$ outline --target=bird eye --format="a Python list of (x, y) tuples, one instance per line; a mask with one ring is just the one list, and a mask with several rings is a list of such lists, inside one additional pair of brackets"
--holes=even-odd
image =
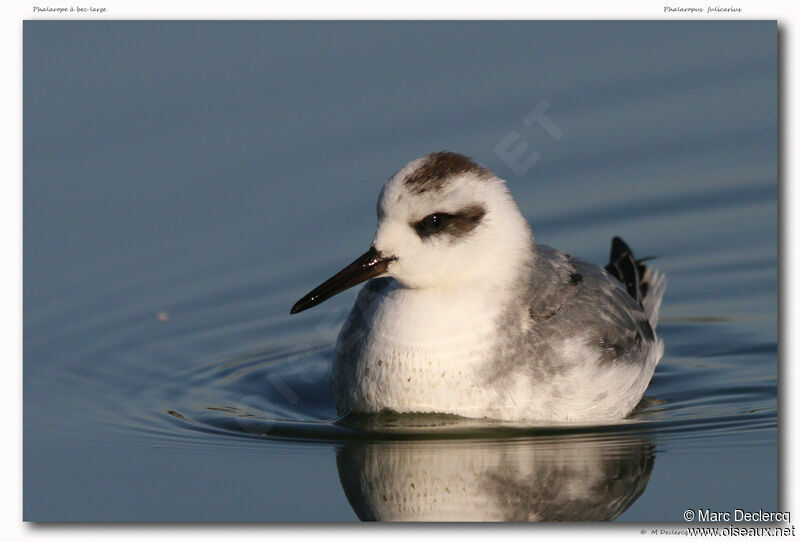
[(434, 213), (427, 216), (422, 220), (422, 224), (425, 230), (432, 233), (438, 231), (444, 224), (444, 215), (438, 213)]
[(486, 213), (485, 208), (481, 205), (475, 204), (464, 207), (452, 213), (440, 211), (430, 214), (421, 219), (408, 223), (422, 240), (430, 237), (439, 237), (446, 234), (450, 240), (467, 235), (476, 228)]
[(443, 231), (455, 216), (444, 212), (437, 212), (426, 216), (422, 219), (416, 222), (411, 223), (411, 225), (418, 235), (422, 238), (436, 234)]

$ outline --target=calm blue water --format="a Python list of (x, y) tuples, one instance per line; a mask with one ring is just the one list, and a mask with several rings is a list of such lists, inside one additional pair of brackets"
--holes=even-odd
[[(684, 508), (777, 510), (777, 39), (775, 22), (262, 23), (258, 22), (26, 22), (24, 28), (24, 518), (35, 521), (348, 521), (360, 519), (418, 519), (599, 520), (681, 522)], [(442, 148), (469, 154), (507, 180), (538, 241), (604, 264), (612, 235), (622, 235), (639, 255), (656, 255), (669, 280), (659, 328), (667, 349), (638, 413), (614, 427), (543, 429), (442, 417), (395, 417), (337, 422), (328, 382), (333, 341), (356, 293), (349, 291), (304, 314), (288, 317), (292, 302), (367, 248), (375, 227), (374, 203), (383, 181), (409, 160)], [(523, 172), (494, 149), (509, 137), (540, 157)], [(555, 127), (522, 121), (542, 103)]]

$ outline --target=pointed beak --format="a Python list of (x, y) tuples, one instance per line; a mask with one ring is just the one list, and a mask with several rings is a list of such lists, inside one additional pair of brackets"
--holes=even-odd
[(343, 291), (362, 282), (380, 275), (387, 271), (389, 263), (395, 260), (395, 257), (385, 257), (372, 246), (369, 250), (343, 269), (307, 294), (292, 306), (290, 314), (295, 314), (315, 306)]

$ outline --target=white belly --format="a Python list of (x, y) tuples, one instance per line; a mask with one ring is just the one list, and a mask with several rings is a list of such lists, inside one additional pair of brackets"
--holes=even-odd
[[(500, 379), (489, 378), (496, 349), (498, 314), (490, 308), (503, 305), (478, 293), (469, 298), (399, 288), (369, 299), (369, 293), (362, 291), (357, 302), (358, 315), (349, 317), (358, 326), (349, 331), (346, 323), (338, 339), (333, 382), (339, 412), (376, 412), (387, 410), (403, 413), (420, 412), (446, 413), (469, 417), (546, 422), (598, 422), (618, 420), (632, 410), (641, 398), (661, 353), (660, 342), (641, 364), (598, 365), (595, 352), (583, 345), (579, 337), (567, 338), (563, 346), (564, 359), (559, 360), (564, 369), (546, 381), (537, 381), (523, 363), (519, 370)], [(528, 319), (520, 318), (520, 325), (529, 325)]]

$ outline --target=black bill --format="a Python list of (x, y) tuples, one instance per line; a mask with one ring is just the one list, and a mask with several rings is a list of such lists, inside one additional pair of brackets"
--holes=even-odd
[(298, 313), (321, 303), (339, 293), (355, 285), (386, 272), (390, 262), (394, 260), (394, 257), (385, 257), (372, 246), (368, 251), (335, 275), (317, 287), (294, 304), (290, 312), (292, 314)]

